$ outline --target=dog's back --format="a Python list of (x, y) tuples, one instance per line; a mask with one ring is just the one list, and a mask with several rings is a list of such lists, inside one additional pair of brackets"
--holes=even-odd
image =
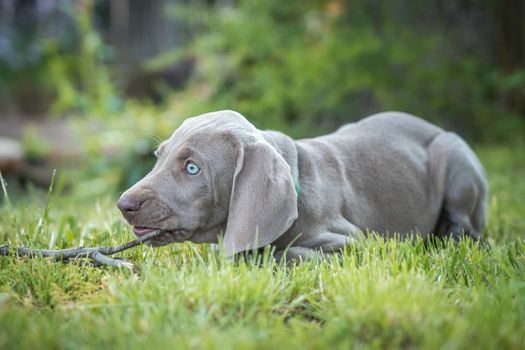
[[(329, 194), (331, 201), (339, 197), (332, 194), (336, 185), (340, 198), (337, 208), (344, 218), (362, 230), (372, 230), (383, 234), (394, 233), (404, 234), (419, 232), (423, 234), (432, 233), (447, 234), (453, 221), (464, 231), (472, 231), (475, 237), (483, 224), (474, 224), (464, 217), (482, 216), (484, 220), (472, 219), (477, 222), (484, 221), (485, 211), (486, 184), (481, 166), (471, 150), (459, 137), (423, 120), (405, 113), (387, 112), (368, 117), (359, 122), (345, 125), (334, 133), (317, 138), (297, 141), (298, 149), (307, 150), (309, 162), (323, 163), (333, 155), (335, 160), (329, 162), (328, 176), (317, 181), (321, 188), (316, 191), (316, 197), (322, 197), (321, 190)], [(465, 198), (466, 203), (449, 208), (453, 197)], [(441, 145), (446, 137), (450, 145)], [(330, 182), (329, 177), (337, 178), (335, 182)], [(474, 207), (482, 208), (475, 213)], [(465, 173), (460, 178), (458, 173)]]

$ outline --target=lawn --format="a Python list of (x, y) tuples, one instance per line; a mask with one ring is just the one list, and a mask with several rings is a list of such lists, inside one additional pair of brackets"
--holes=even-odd
[[(435, 246), (392, 240), (370, 239), (363, 248), (346, 250), (341, 258), (303, 264), (289, 268), (277, 266), (271, 261), (255, 264), (248, 262), (230, 263), (208, 245), (180, 244), (157, 249), (139, 247), (121, 254), (137, 263), (138, 273), (110, 268), (95, 268), (82, 263), (62, 264), (42, 259), (0, 257), (0, 349), (73, 348), (159, 349), (164, 348), (255, 348), (259, 349), (288, 348), (417, 348), (436, 349), (493, 348), (524, 349), (525, 342), (525, 147), (477, 147), (478, 153), (488, 173), (490, 185), (489, 218), (484, 246), (463, 240), (457, 247), (448, 241)], [(20, 199), (11, 194), (11, 206), (4, 200), (0, 210), (0, 242), (41, 248), (78, 246), (83, 241), (85, 245), (118, 244), (130, 240), (133, 236), (115, 206), (117, 192), (96, 197), (78, 196), (78, 191), (61, 189), (59, 185), (50, 195), (46, 205), (46, 194), (33, 189)]]

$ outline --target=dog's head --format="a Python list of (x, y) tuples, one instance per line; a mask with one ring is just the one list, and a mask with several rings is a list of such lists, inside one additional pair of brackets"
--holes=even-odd
[(154, 230), (160, 230), (165, 233), (150, 244), (156, 246), (188, 240), (199, 242), (216, 243), (220, 232), (224, 231), (224, 251), (228, 255), (264, 246), (274, 241), (288, 229), (297, 217), (297, 198), (291, 168), (278, 151), (266, 141), (260, 132), (240, 114), (232, 111), (219, 111), (188, 119), (176, 130), (170, 138), (159, 146), (156, 152), (158, 159), (150, 173), (123, 194), (118, 202), (118, 207), (131, 225), (136, 236), (142, 236)]

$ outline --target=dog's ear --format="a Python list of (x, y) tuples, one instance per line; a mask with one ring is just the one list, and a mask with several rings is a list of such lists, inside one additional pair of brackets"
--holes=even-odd
[(225, 254), (229, 256), (244, 251), (259, 248), (269, 244), (274, 241), (287, 230), (298, 216), (297, 203), (297, 197), (290, 167), (279, 153), (266, 141), (237, 146), (237, 161), (230, 201), (228, 220), (223, 242)]

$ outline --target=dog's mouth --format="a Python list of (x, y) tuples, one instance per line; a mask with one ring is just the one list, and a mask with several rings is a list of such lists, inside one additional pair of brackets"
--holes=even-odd
[(148, 227), (140, 226), (133, 226), (133, 232), (137, 237), (141, 237), (145, 235), (154, 231), (159, 230), (157, 229)]
[(191, 236), (191, 231), (184, 229), (174, 229), (170, 230), (157, 228), (148, 227), (135, 225), (133, 228), (133, 233), (138, 237), (142, 237), (152, 232), (157, 231), (161, 231), (163, 236), (169, 237), (171, 236), (174, 241), (183, 241), (187, 239)]

